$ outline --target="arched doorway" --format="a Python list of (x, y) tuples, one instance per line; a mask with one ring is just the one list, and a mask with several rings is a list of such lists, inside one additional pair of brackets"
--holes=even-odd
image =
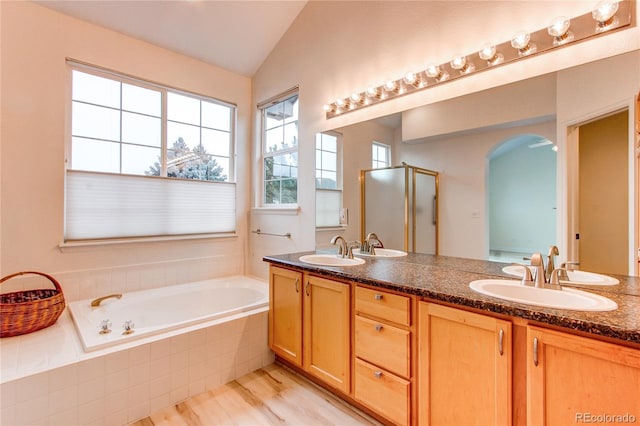
[(555, 144), (545, 137), (534, 134), (518, 134), (498, 143), (488, 155), (488, 195), (489, 259), (510, 262), (521, 262), (523, 256), (529, 256), (535, 252), (546, 253), (550, 245), (556, 244), (556, 169), (557, 157)]

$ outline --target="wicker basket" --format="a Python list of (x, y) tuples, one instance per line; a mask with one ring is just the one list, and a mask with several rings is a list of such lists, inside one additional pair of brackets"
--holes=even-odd
[(56, 279), (49, 275), (41, 272), (27, 271), (11, 274), (0, 279), (0, 284), (12, 278), (27, 274), (35, 274), (48, 278), (56, 289), (42, 289), (13, 292), (0, 295), (0, 337), (8, 337), (30, 333), (50, 326), (54, 324), (65, 308), (65, 301), (61, 286)]

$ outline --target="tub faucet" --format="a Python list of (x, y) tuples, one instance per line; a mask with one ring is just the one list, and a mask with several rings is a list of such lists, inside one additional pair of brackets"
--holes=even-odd
[[(348, 254), (347, 253), (348, 249), (347, 247), (347, 243), (343, 237), (339, 235), (336, 235), (331, 239), (330, 244), (334, 245), (338, 245), (338, 252), (337, 254), (342, 256), (343, 257)], [(341, 241), (339, 245), (338, 244), (339, 241)]]
[(114, 294), (112, 294), (100, 297), (91, 301), (91, 307), (98, 307), (101, 303), (103, 301), (110, 298), (115, 298), (120, 299), (122, 296), (122, 294), (118, 293)]
[(375, 255), (375, 248), (373, 244), (372, 245), (372, 241), (374, 241), (378, 243), (380, 247), (384, 247), (381, 241), (375, 233), (371, 232), (366, 236), (366, 238), (362, 244), (361, 249), (362, 252), (367, 253), (373, 255)]

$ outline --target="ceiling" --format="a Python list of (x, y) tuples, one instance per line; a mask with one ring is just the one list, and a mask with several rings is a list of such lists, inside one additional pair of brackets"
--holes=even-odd
[(252, 77), (306, 4), (305, 0), (118, 0), (43, 0), (35, 2), (43, 6), (189, 56), (248, 77)]

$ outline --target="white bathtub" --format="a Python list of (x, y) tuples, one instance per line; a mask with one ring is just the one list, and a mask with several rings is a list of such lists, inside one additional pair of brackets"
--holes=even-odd
[[(236, 276), (202, 281), (122, 294), (120, 299), (114, 298), (106, 299), (97, 307), (91, 307), (91, 299), (72, 302), (68, 304), (75, 326), (85, 351), (91, 351), (173, 330), (237, 315), (244, 312), (248, 314), (268, 309), (268, 284), (258, 280), (243, 276)], [(101, 324), (106, 320), (111, 323), (111, 333), (100, 334)], [(124, 334), (123, 325), (127, 320), (133, 323), (133, 333)]]

